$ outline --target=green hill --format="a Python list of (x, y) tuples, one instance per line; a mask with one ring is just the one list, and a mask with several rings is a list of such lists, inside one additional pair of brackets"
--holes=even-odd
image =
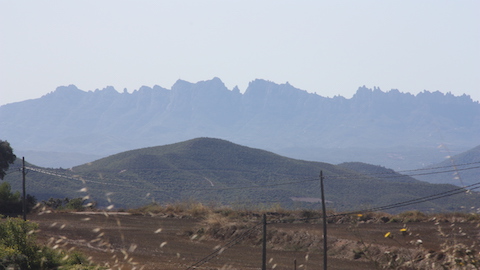
[[(41, 201), (50, 198), (89, 196), (101, 206), (106, 206), (111, 203), (118, 207), (135, 207), (152, 202), (166, 203), (192, 200), (215, 204), (230, 205), (236, 207), (256, 207), (277, 204), (290, 208), (319, 208), (319, 203), (305, 203), (320, 198), (319, 172), (323, 170), (326, 198), (329, 208), (341, 211), (348, 210), (355, 210), (392, 204), (448, 191), (458, 187), (442, 184), (434, 185), (401, 175), (382, 167), (359, 163), (347, 163), (336, 165), (326, 163), (305, 161), (287, 158), (270, 152), (241, 146), (224, 140), (208, 138), (199, 138), (179, 143), (124, 152), (66, 170), (40, 168), (30, 165), (27, 177), (27, 190)], [(395, 208), (390, 211), (402, 211), (410, 209), (418, 209), (424, 211), (456, 211), (467, 208), (480, 206), (479, 194), (475, 193), (463, 194), (447, 197), (402, 208)], [(6, 179), (18, 185), (20, 174), (16, 163)]]
[(361, 174), (369, 175), (369, 176), (393, 182), (412, 183), (419, 183), (419, 181), (412, 177), (398, 173), (391, 169), (380, 166), (373, 165), (360, 162), (347, 162), (337, 165), (340, 167), (354, 171)]

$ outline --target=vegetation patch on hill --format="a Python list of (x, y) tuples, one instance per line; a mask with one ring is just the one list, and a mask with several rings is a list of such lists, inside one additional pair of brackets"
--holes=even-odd
[[(456, 186), (445, 184), (431, 184), (397, 173), (390, 169), (363, 163), (344, 163), (339, 165), (291, 159), (266, 151), (238, 145), (224, 140), (208, 138), (198, 138), (184, 142), (129, 151), (110, 156), (90, 163), (75, 167), (70, 170), (41, 168), (28, 163), (27, 190), (40, 201), (47, 201), (51, 198), (86, 198), (100, 207), (133, 208), (151, 203), (170, 204), (185, 201), (195, 201), (232, 207), (236, 209), (278, 206), (293, 209), (316, 209), (320, 207), (320, 185), (319, 172), (323, 172), (327, 208), (337, 211), (349, 211), (373, 208), (405, 202), (414, 202), (385, 210), (393, 213), (416, 209), (425, 212), (440, 212), (463, 211), (480, 208), (480, 195), (473, 191), (462, 190)], [(21, 174), (17, 163), (12, 166), (6, 180), (12, 185), (12, 189), (19, 190)], [(449, 195), (431, 198), (437, 194), (445, 194)], [(306, 202), (297, 198), (310, 198)]]

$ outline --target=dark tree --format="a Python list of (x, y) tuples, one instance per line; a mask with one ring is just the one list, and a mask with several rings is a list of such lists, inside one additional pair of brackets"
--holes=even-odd
[(0, 178), (2, 181), (10, 165), (14, 163), (17, 157), (13, 154), (13, 150), (10, 145), (7, 141), (0, 140)]

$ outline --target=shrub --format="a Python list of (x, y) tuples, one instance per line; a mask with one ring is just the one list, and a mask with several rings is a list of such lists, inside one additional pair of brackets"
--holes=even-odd
[(0, 253), (2, 256), (0, 259), (1, 265), (5, 267), (9, 265), (17, 265), (22, 269), (40, 269), (40, 259), (38, 255), (38, 251), (33, 234), (34, 230), (37, 229), (36, 224), (31, 223), (15, 218), (7, 218), (5, 222), (0, 223)]
[(74, 199), (67, 200), (69, 201), (64, 205), (65, 209), (73, 210), (78, 211), (83, 211), (84, 209), (84, 204), (85, 200), (82, 198), (74, 198)]
[(395, 217), (391, 220), (400, 220), (400, 221), (405, 223), (412, 222), (416, 222), (425, 221), (428, 219), (427, 215), (417, 210), (412, 210), (414, 211), (409, 211), (403, 212), (397, 215), (397, 217)]
[(187, 212), (193, 217), (196, 218), (204, 218), (208, 216), (212, 212), (211, 208), (210, 208), (206, 206), (201, 203), (194, 203), (190, 204)]
[[(8, 269), (10, 267), (18, 268), (24, 270), (35, 269), (56, 269), (61, 267), (63, 269), (91, 269), (90, 266), (84, 266), (88, 262), (81, 254), (75, 253), (68, 255), (64, 252), (54, 250), (45, 246), (40, 246), (35, 243), (35, 231), (38, 227), (37, 224), (29, 222), (16, 218), (8, 218), (0, 223), (0, 270)], [(71, 258), (66, 260), (63, 258)]]

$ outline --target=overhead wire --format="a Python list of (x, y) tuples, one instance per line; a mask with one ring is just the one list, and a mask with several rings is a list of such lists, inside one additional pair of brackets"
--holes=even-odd
[[(361, 210), (356, 211), (352, 211), (344, 213), (327, 215), (327, 218), (357, 214), (368, 212), (380, 211), (395, 208), (401, 207), (413, 204), (434, 200), (445, 197), (451, 196), (465, 192), (465, 188), (459, 188), (444, 192), (431, 195), (420, 198), (415, 199), (393, 204), (373, 208), (369, 208)], [(206, 263), (217, 256), (225, 250), (237, 244), (244, 238), (250, 234), (255, 228), (262, 223), (258, 223), (241, 235), (231, 240), (226, 244), (221, 247), (216, 248), (215, 250), (186, 269), (193, 269)], [(288, 222), (301, 221), (320, 219), (322, 218), (320, 217), (313, 218), (289, 219)], [(266, 223), (268, 224), (272, 224), (285, 222), (282, 220), (272, 221)], [(473, 187), (480, 184), (480, 183), (477, 183), (469, 186), (473, 189), (480, 188), (480, 187)]]
[[(309, 179), (305, 180), (302, 180), (285, 182), (272, 184), (253, 186), (228, 187), (218, 188), (181, 188), (182, 190), (205, 191), (218, 191), (227, 190), (244, 189), (265, 188), (286, 185), (302, 183), (318, 181), (317, 179)], [(107, 182), (103, 182), (94, 180), (84, 177), (75, 177), (64, 175), (43, 170), (30, 167), (26, 168), (36, 172), (45, 174), (73, 180), (78, 181), (83, 181), (97, 184), (108, 185), (113, 185), (141, 189), (137, 186), (133, 185), (124, 185)], [(175, 189), (147, 189), (150, 191), (164, 191), (173, 190)], [(109, 179), (112, 180), (117, 180), (115, 179)]]
[[(387, 172), (377, 173), (365, 173), (349, 174), (345, 174), (341, 176), (328, 176), (325, 178), (337, 179), (344, 178), (348, 178), (353, 176), (358, 177), (360, 174), (364, 176), (376, 176), (387, 175), (381, 178), (396, 178), (408, 176), (427, 175), (439, 174), (444, 173), (476, 169), (480, 168), (480, 166), (476, 166), (472, 167), (454, 169), (441, 171), (425, 172), (427, 173), (409, 174), (401, 175), (400, 172), (412, 172), (429, 170), (445, 168), (449, 168), (452, 166), (438, 166), (440, 167), (425, 168), (412, 170), (398, 171)], [(79, 180), (74, 177), (63, 175), (58, 174), (58, 172), (50, 172), (44, 169), (40, 169), (31, 167), (25, 167), (28, 169), (33, 170), (39, 172), (44, 172), (47, 174), (49, 174), (70, 179)], [(271, 186), (281, 185), (286, 184), (293, 184), (302, 182), (317, 181), (315, 180), (304, 180), (302, 181), (294, 181), (276, 184), (272, 184)], [(102, 180), (107, 179), (116, 181), (120, 181), (128, 183), (133, 183), (130, 181), (119, 178), (109, 178), (103, 177), (101, 178), (96, 178)], [(456, 167), (478, 164), (480, 164), (480, 162), (470, 162), (472, 163), (457, 164)], [(234, 189), (251, 188), (253, 187), (230, 187), (224, 189)], [(103, 182), (92, 180), (90, 178), (89, 182), (100, 184), (104, 184)], [(85, 176), (81, 178), (86, 179)]]
[[(458, 191), (458, 192), (452, 195), (459, 193), (463, 193), (465, 188), (477, 189), (478, 187), (472, 188), (475, 186), (480, 184), (480, 183), (476, 183), (471, 185), (464, 187), (425, 197), (415, 199), (394, 204), (370, 209), (366, 210), (361, 210), (362, 212), (369, 211), (378, 211), (390, 209), (392, 208), (405, 206), (416, 203), (424, 202), (428, 198), (432, 197), (434, 199), (438, 199), (433, 197), (445, 194), (447, 194)], [(213, 188), (202, 188), (182, 189), (182, 190), (205, 191), (216, 191), (242, 189), (266, 188), (271, 187), (285, 185), (308, 182), (318, 181), (318, 179), (311, 179), (309, 180), (297, 181), (293, 181), (268, 185), (254, 186), (233, 187), (219, 188), (211, 189)], [(93, 183), (97, 184), (112, 185), (124, 187), (134, 188), (138, 190), (144, 190), (141, 187), (132, 185), (124, 185), (91, 180), (82, 178), (82, 179), (54, 173), (34, 168), (28, 167), (28, 169), (42, 173), (52, 175), (77, 181), (81, 181)], [(166, 192), (173, 189), (149, 189), (150, 192)], [(258, 203), (275, 203), (279, 201), (264, 201)], [(329, 178), (334, 178), (332, 177), (326, 177)]]
[[(303, 180), (291, 181), (279, 183), (263, 185), (241, 186), (237, 187), (207, 188), (182, 188), (182, 190), (199, 191), (212, 191), (235, 190), (263, 188), (264, 188), (303, 183), (312, 182), (318, 181), (318, 179), (307, 179)], [(27, 169), (41, 173), (69, 179), (77, 181), (83, 181), (97, 184), (108, 185), (113, 185), (121, 187), (127, 187), (131, 188), (142, 189), (136, 185), (133, 185), (133, 183), (124, 180), (121, 182), (131, 183), (130, 185), (124, 185), (115, 183), (98, 181), (83, 177), (74, 177), (51, 172), (44, 170), (31, 167), (27, 167)], [(432, 172), (417, 174), (415, 175), (431, 175), (444, 173), (448, 172), (452, 172), (476, 169), (480, 168), (480, 166), (476, 166), (474, 167), (464, 168), (462, 169)], [(355, 176), (358, 178), (352, 178), (348, 175), (336, 176), (326, 176), (325, 179), (351, 179), (353, 180), (358, 179), (359, 174), (353, 175), (350, 176)], [(390, 178), (397, 178), (404, 177), (407, 175), (391, 175), (383, 177), (381, 179)], [(151, 189), (150, 187), (149, 191), (163, 191), (176, 190), (174, 189), (167, 189), (163, 188)], [(378, 175), (380, 174), (363, 174), (365, 176)], [(109, 180), (122, 180), (115, 178)]]
[[(434, 200), (459, 194), (464, 193), (469, 191), (462, 187), (460, 188), (454, 189), (439, 193), (434, 194), (427, 196), (410, 200), (400, 202), (392, 204), (376, 207), (352, 211), (336, 214), (328, 215), (327, 218), (332, 217), (344, 216), (364, 213), (371, 212), (375, 212), (392, 209), (398, 208), (410, 205)], [(288, 222), (297, 221), (301, 221), (310, 220), (321, 219), (321, 217), (314, 218), (309, 218), (293, 219), (295, 220), (289, 219)], [(473, 184), (468, 186), (471, 190), (480, 188), (480, 182)], [(283, 223), (282, 219), (271, 223)]]
[[(371, 208), (352, 212), (352, 213), (374, 211), (379, 211), (391, 209), (399, 207), (407, 206), (413, 204), (424, 202), (458, 194), (465, 192), (467, 188), (471, 190), (480, 188), (476, 186), (480, 185), (480, 182), (466, 186), (454, 189), (420, 198), (404, 201), (389, 205), (378, 207)], [(293, 181), (281, 183), (277, 183), (268, 185), (250, 186), (236, 187), (214, 188), (203, 188), (181, 189), (183, 190), (206, 191), (218, 191), (227, 190), (244, 189), (265, 188), (293, 184), (309, 182), (318, 181), (318, 179), (307, 179), (309, 180)], [(137, 186), (129, 185), (124, 185), (91, 180), (83, 178), (78, 178), (50, 172), (44, 170), (28, 167), (28, 169), (41, 173), (69, 179), (77, 181), (81, 181), (93, 183), (97, 184), (114, 185), (124, 187), (128, 187), (137, 189), (142, 190), (142, 188)], [(163, 191), (167, 191), (170, 189), (149, 189), (150, 192)], [(331, 176), (325, 178), (337, 179), (340, 177)], [(442, 173), (444, 172), (431, 172), (427, 174), (435, 174)], [(462, 170), (473, 169), (471, 168), (466, 168)], [(479, 168), (479, 166), (473, 168)]]
[[(368, 212), (380, 211), (397, 208), (419, 203), (426, 202), (466, 192), (465, 188), (469, 188), (471, 190), (480, 188), (480, 181), (479, 183), (475, 183), (465, 187), (454, 189), (439, 193), (415, 199), (409, 200), (387, 205), (360, 210), (337, 214), (329, 215), (327, 217), (343, 216)], [(220, 254), (227, 249), (237, 244), (246, 237), (252, 233), (255, 228), (261, 224), (260, 222), (237, 237), (231, 240), (221, 247), (216, 248), (215, 250), (186, 269), (193, 269), (206, 263)], [(41, 173), (63, 178), (65, 178), (77, 181), (88, 182), (98, 184), (104, 184), (137, 188), (139, 187), (128, 185), (124, 185), (112, 183), (108, 183), (86, 179), (83, 177), (74, 177), (35, 168), (27, 167), (27, 169)], [(259, 186), (237, 187), (231, 187), (211, 189), (192, 189), (195, 190), (228, 190), (241, 189), (262, 188), (293, 184), (317, 181), (319, 179), (307, 179), (309, 180), (293, 181)], [(480, 166), (473, 167), (454, 170), (450, 170), (438, 172), (431, 172), (416, 174), (415, 175), (437, 174), (441, 173), (479, 168)], [(303, 218), (301, 219), (295, 219), (294, 221), (318, 219), (320, 218)], [(476, 162), (465, 164), (466, 165), (477, 164)], [(326, 177), (333, 179), (337, 179), (340, 177)], [(395, 177), (404, 177), (405, 175), (396, 176), (396, 174)], [(369, 175), (380, 175), (378, 174), (366, 174)], [(421, 171), (419, 170), (409, 170), (412, 171)], [(436, 167), (440, 169), (445, 167)], [(385, 177), (386, 178), (390, 178), (393, 176)], [(275, 223), (277, 222), (271, 222), (268, 224)], [(289, 223), (293, 220), (289, 219)], [(159, 191), (158, 190), (150, 190), (152, 191)]]
[[(414, 169), (408, 170), (404, 170), (397, 171), (395, 172), (399, 173), (414, 171), (431, 170), (437, 169), (448, 168), (452, 167), (452, 165), (447, 165), (445, 166), (430, 167), (424, 168)], [(480, 160), (479, 162), (474, 162), (458, 164), (455, 166), (463, 166), (476, 164), (480, 164)]]
[(232, 247), (237, 244), (246, 237), (252, 233), (255, 228), (262, 224), (262, 222), (259, 222), (244, 232), (240, 235), (231, 240), (224, 245), (215, 249), (214, 250), (214, 251), (209, 254), (187, 268), (186, 269), (186, 270), (193, 269), (206, 263), (216, 257), (222, 253), (226, 250)]
[[(473, 167), (463, 168), (446, 170), (442, 171), (437, 171), (429, 172), (414, 174), (399, 174), (399, 172), (394, 171), (386, 173), (387, 172), (379, 173), (366, 173), (350, 174), (346, 174), (339, 176), (327, 176), (324, 178), (337, 179), (343, 179), (348, 178), (351, 176), (358, 176), (360, 174), (364, 176), (376, 176), (387, 175), (383, 177), (380, 179), (391, 178), (397, 178), (410, 176), (429, 175), (440, 174), (444, 173), (462, 171), (480, 168), (480, 166), (475, 166)], [(443, 168), (452, 167), (450, 166), (447, 166), (443, 167), (436, 167), (439, 168)], [(477, 164), (477, 162), (475, 163), (469, 163), (472, 164)], [(418, 171), (420, 170), (416, 170), (414, 171)]]

